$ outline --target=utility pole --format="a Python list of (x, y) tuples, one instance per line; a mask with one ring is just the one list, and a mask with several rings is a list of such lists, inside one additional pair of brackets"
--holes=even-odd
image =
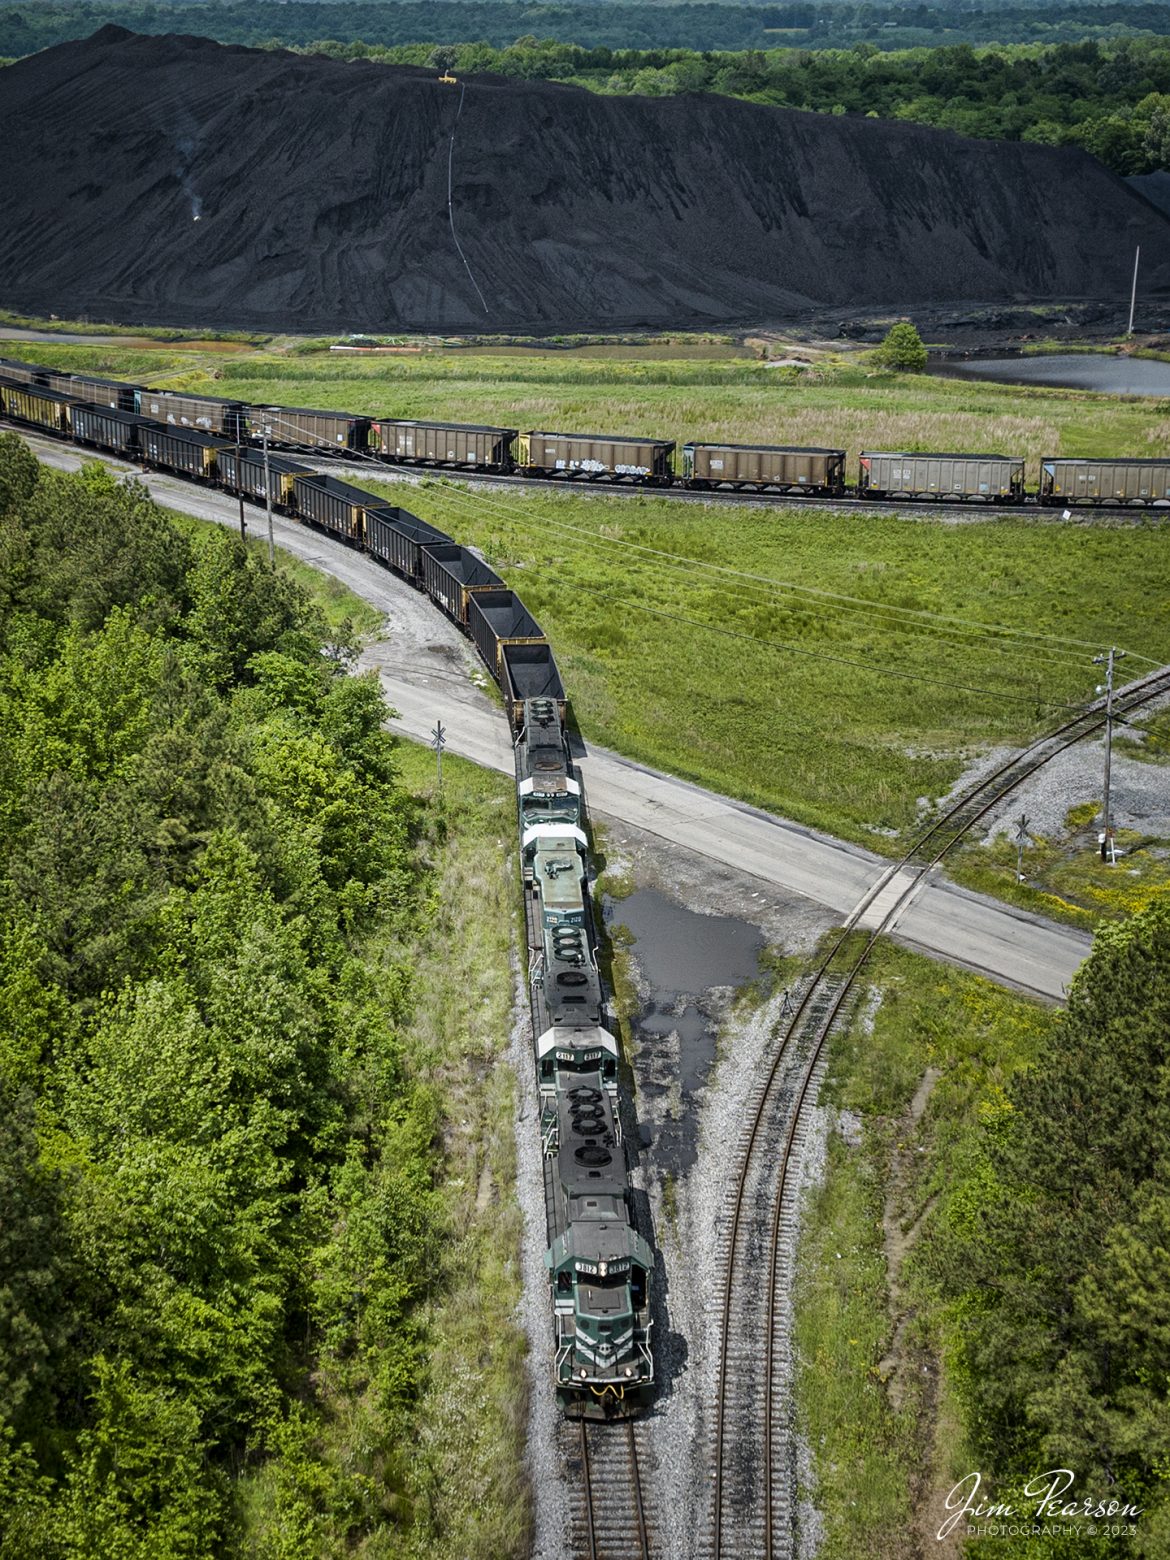
[(270, 566), (274, 567), (274, 545), (270, 470), (269, 455), (269, 441), (270, 427), (266, 423), (263, 429), (263, 450), (265, 491), (267, 516), (268, 548)]
[(1136, 298), (1136, 292), (1140, 254), (1140, 246), (1136, 246), (1135, 251), (1135, 257), (1131, 295), (1131, 301), (1127, 332), (1127, 336), (1132, 336), (1133, 332)]
[(1093, 658), (1095, 664), (1106, 666), (1106, 682), (1096, 688), (1098, 694), (1104, 692), (1106, 699), (1106, 724), (1103, 799), (1103, 827), (1099, 837), (1102, 860), (1113, 866), (1116, 861), (1110, 799), (1113, 678), (1115, 661), (1124, 658), (1126, 653), (1111, 646), (1109, 651)]
[(244, 489), (242, 465), (241, 426), (240, 414), (236, 414), (236, 442), (235, 446), (236, 466), (236, 477), (239, 505), (239, 523), (241, 540), (246, 542), (246, 528), (244, 502)]
[(431, 745), (435, 748), (437, 761), (437, 787), (441, 791), (442, 780), (441, 775), (441, 765), (442, 751), (446, 744), (446, 734), (442, 722), (438, 719), (431, 735)]

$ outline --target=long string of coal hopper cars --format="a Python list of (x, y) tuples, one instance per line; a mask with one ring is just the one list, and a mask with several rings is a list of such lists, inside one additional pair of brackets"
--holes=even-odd
[[(584, 798), (565, 734), (565, 693), (550, 644), (522, 601), (481, 558), (414, 514), (289, 458), (234, 442), (244, 434), (238, 403), (160, 394), (138, 402), (154, 414), (84, 399), (58, 388), (6, 379), (0, 362), (0, 411), (17, 421), (264, 504), (271, 481), (273, 507), (365, 552), (427, 595), (473, 642), (503, 696), (513, 736), (546, 1208), (546, 1256), (554, 1326), (554, 1382), (567, 1411), (578, 1418), (624, 1418), (638, 1410), (653, 1380), (650, 1303), (651, 1250), (633, 1225), (627, 1161), (621, 1133), (617, 1041), (606, 1026), (591, 910)], [(181, 410), (219, 422), (214, 432), (156, 420)], [(105, 394), (112, 382), (85, 381), (93, 396)]]
[[(255, 405), (220, 398), (165, 391), (0, 358), (0, 409), (6, 417), (134, 457), (133, 430), (119, 419), (140, 418), (209, 436), (258, 443), (264, 428), (273, 447), (290, 451), (465, 473), (691, 490), (718, 494), (755, 493), (876, 502), (952, 501), (1011, 506), (1034, 502), (1042, 506), (1170, 504), (1170, 458), (1070, 459), (1045, 455), (1041, 460), (1039, 489), (1033, 499), (1025, 491), (1025, 457), (999, 454), (887, 451), (861, 451), (856, 484), (846, 481), (846, 451), (832, 448), (692, 442), (683, 446), (680, 471), (675, 469), (673, 441), (372, 417), (335, 411)], [(110, 413), (98, 442), (92, 416), (76, 427), (72, 408), (82, 402)], [(194, 476), (214, 481), (215, 455), (209, 455)], [(166, 454), (147, 454), (165, 468)]]

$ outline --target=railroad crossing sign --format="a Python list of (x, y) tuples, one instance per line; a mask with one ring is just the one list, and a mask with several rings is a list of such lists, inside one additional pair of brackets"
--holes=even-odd
[(437, 766), (437, 785), (441, 790), (442, 777), (441, 764), (442, 752), (447, 743), (446, 733), (441, 720), (437, 720), (436, 725), (431, 732), (431, 745), (436, 750)]

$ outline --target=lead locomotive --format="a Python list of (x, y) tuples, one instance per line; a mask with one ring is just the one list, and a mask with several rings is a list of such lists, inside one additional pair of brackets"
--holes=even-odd
[(641, 1405), (652, 1383), (650, 1292), (653, 1254), (633, 1223), (628, 1167), (621, 1133), (617, 1041), (604, 1024), (604, 1004), (596, 959), (587, 884), (588, 860), (580, 783), (575, 776), (558, 702), (544, 697), (525, 701), (515, 746), (521, 852), (523, 864), (549, 1246), (545, 1256), (553, 1305), (555, 1344), (554, 1376), (558, 1393), (571, 1410), (586, 1417), (610, 1418), (628, 1415)]

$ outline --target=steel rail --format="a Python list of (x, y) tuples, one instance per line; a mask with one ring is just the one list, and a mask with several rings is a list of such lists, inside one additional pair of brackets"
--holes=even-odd
[(641, 1560), (650, 1560), (649, 1539), (638, 1460), (634, 1424), (632, 1420), (626, 1420), (626, 1426), (628, 1437), (628, 1453), (631, 1469), (637, 1514)]
[(593, 1490), (591, 1466), (589, 1454), (587, 1425), (583, 1416), (580, 1421), (580, 1442), (586, 1512), (586, 1520), (589, 1551), (589, 1560), (598, 1560), (593, 1509)]
[[(746, 1184), (752, 1155), (773, 1087), (791, 1042), (859, 919), (886, 883), (917, 863), (913, 878), (902, 886), (843, 979), (827, 1013), (820, 1020), (791, 1115), (773, 1201), (768, 1288), (768, 1319), (766, 1332), (764, 1430), (764, 1486), (765, 1560), (773, 1560), (772, 1444), (774, 1343), (780, 1225), (792, 1151), (811, 1084), (825, 1043), (875, 945), (922, 880), (987, 813), (1040, 768), (1105, 725), (1105, 703), (1098, 701), (1030, 744), (958, 798), (923, 833), (899, 863), (863, 899), (817, 969), (790, 1020), (765, 1081), (742, 1159), (736, 1190), (722, 1312), (714, 1478), (714, 1556), (719, 1560), (722, 1545), (723, 1461), (729, 1332), (737, 1244)], [(1125, 686), (1114, 695), (1114, 709), (1136, 710), (1170, 690), (1170, 668), (1161, 668)], [(953, 821), (960, 825), (939, 846), (936, 837)], [(974, 812), (968, 811), (976, 801), (983, 801)], [(926, 850), (932, 840), (938, 848)]]
[[(605, 1476), (604, 1458), (600, 1466), (590, 1451), (590, 1433), (603, 1437), (617, 1437), (618, 1423), (590, 1422), (582, 1415), (579, 1419), (580, 1433), (580, 1452), (585, 1502), (585, 1530), (588, 1560), (607, 1560), (607, 1549), (616, 1545), (615, 1556), (633, 1556), (635, 1560), (650, 1560), (650, 1540), (638, 1460), (635, 1427), (633, 1420), (622, 1421), (624, 1447), (631, 1509), (625, 1515), (629, 1520), (626, 1525), (618, 1507), (619, 1485), (612, 1471), (609, 1480)], [(626, 1526), (626, 1534), (612, 1535), (607, 1546), (598, 1518), (604, 1512), (611, 1525)], [(608, 1499), (610, 1504), (607, 1509), (601, 1505)]]

